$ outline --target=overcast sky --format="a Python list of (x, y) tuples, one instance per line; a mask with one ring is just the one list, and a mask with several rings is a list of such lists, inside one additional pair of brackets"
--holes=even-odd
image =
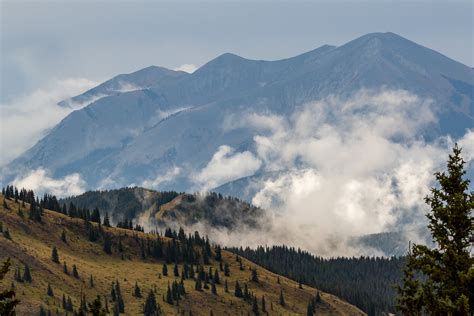
[(414, 2), (384, 1), (276, 2), (272, 1), (250, 2), (187, 2), (179, 1), (171, 3), (142, 1), (83, 1), (79, 2), (63, 1), (1, 1), (1, 103), (12, 103), (12, 99), (48, 85), (53, 80), (61, 80), (69, 78), (84, 78), (95, 82), (107, 79), (116, 74), (131, 72), (149, 65), (158, 65), (170, 68), (176, 68), (184, 64), (200, 65), (225, 52), (232, 52), (248, 58), (261, 59), (277, 59), (292, 56), (315, 48), (324, 44), (339, 45), (366, 33), (373, 32), (391, 31), (436, 50), (469, 66), (473, 66), (473, 1), (462, 2), (450, 1), (443, 2), (423, 1)]

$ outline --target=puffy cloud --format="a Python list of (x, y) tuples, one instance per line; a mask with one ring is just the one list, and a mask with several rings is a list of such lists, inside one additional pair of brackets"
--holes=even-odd
[(20, 188), (25, 188), (34, 190), (36, 194), (49, 193), (61, 197), (82, 194), (85, 190), (86, 186), (85, 182), (78, 173), (69, 174), (62, 178), (54, 178), (50, 177), (47, 171), (41, 167), (16, 178), (13, 182), (14, 185)]
[(252, 175), (260, 168), (262, 162), (249, 151), (241, 152), (236, 153), (232, 147), (224, 145), (219, 147), (219, 148), (207, 165), (199, 172), (193, 176), (193, 180), (197, 183), (199, 189), (205, 191), (227, 182), (235, 180), (241, 177)]
[(183, 71), (188, 73), (192, 73), (198, 69), (198, 67), (196, 65), (192, 64), (183, 64), (173, 70), (178, 71)]
[(148, 188), (157, 189), (160, 185), (161, 184), (169, 181), (180, 174), (181, 170), (179, 167), (174, 167), (173, 169), (169, 170), (164, 174), (160, 174), (155, 177), (156, 178), (146, 180), (142, 182), (141, 186)]
[[(436, 121), (432, 100), (424, 99), (406, 91), (396, 90), (368, 91), (362, 90), (347, 98), (332, 96), (304, 105), (290, 117), (264, 114), (246, 114), (239, 120), (234, 118), (232, 125), (224, 123), (225, 128), (253, 127), (260, 133), (254, 137), (255, 153), (252, 159), (261, 162), (260, 172), (274, 175), (260, 181), (260, 188), (251, 201), (256, 205), (272, 211), (272, 220), (266, 223), (267, 230), (252, 233), (246, 230), (244, 235), (235, 230), (229, 232), (225, 239), (222, 231), (209, 230), (230, 244), (239, 245), (244, 241), (250, 245), (283, 243), (302, 247), (320, 255), (340, 255), (375, 254), (374, 249), (356, 249), (348, 241), (359, 235), (408, 229), (424, 223), (427, 209), (423, 199), (433, 182), (433, 171), (442, 169), (453, 142), (449, 137), (443, 137), (428, 143), (418, 135)], [(465, 159), (473, 160), (473, 132), (469, 131), (459, 142), (464, 147)], [(220, 149), (212, 160), (222, 161), (219, 170), (231, 169), (236, 171), (232, 176), (238, 179), (238, 160), (232, 166), (219, 159), (224, 151)], [(241, 177), (248, 176), (251, 170), (247, 170)], [(405, 237), (419, 240), (418, 236)]]
[(21, 96), (7, 103), (0, 105), (0, 153), (0, 166), (4, 165), (33, 145), (41, 138), (42, 138), (47, 130), (52, 127), (71, 112), (85, 105), (86, 104), (75, 104), (71, 107), (62, 107), (57, 105), (58, 102), (69, 97), (80, 93), (96, 85), (96, 82), (80, 78), (73, 78), (69, 79), (52, 81), (47, 88), (42, 89), (38, 89), (29, 94)]

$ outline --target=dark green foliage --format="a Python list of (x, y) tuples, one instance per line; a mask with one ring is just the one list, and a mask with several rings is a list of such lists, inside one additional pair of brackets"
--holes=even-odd
[(78, 279), (79, 279), (79, 276), (77, 268), (75, 264), (74, 263), (72, 273), (75, 278)]
[(200, 278), (196, 278), (195, 283), (195, 290), (202, 291), (202, 283)]
[[(116, 280), (115, 283), (112, 283), (111, 296), (113, 301), (116, 303), (117, 311), (121, 313), (124, 313), (125, 309), (125, 307), (123, 299), (121, 293), (120, 285), (118, 280)], [(115, 311), (115, 306), (114, 308), (114, 313)]]
[[(0, 315), (15, 315), (15, 310), (16, 305), (20, 302), (15, 297), (15, 292), (12, 287), (12, 289), (0, 291)], [(11, 265), (9, 257), (4, 262), (0, 270), (0, 281), (2, 281), (7, 273), (8, 273)]]
[(141, 298), (142, 296), (140, 288), (138, 285), (137, 281), (135, 284), (133, 295), (134, 297)]
[(177, 263), (175, 263), (173, 271), (174, 271), (174, 275), (175, 277), (179, 277), (179, 272)]
[(32, 282), (32, 278), (30, 270), (28, 265), (26, 264), (25, 263), (23, 277), (23, 281), (30, 283)]
[(92, 274), (91, 276), (90, 274), (89, 283), (90, 288), (94, 288), (94, 282)]
[(108, 212), (106, 212), (103, 220), (103, 226), (110, 227), (111, 227), (109, 216)]
[(228, 293), (229, 292), (228, 288), (228, 284), (227, 279), (225, 279), (224, 288), (225, 292)]
[(145, 316), (156, 316), (161, 315), (161, 310), (159, 305), (157, 304), (154, 292), (151, 289), (147, 296), (144, 307), (144, 311), (143, 311)]
[(64, 262), (63, 265), (63, 272), (68, 275), (69, 275), (68, 267), (67, 266), (66, 262)]
[[(395, 305), (396, 291), (393, 285), (400, 282), (405, 258), (377, 258), (362, 257), (358, 258), (335, 258), (327, 259), (315, 256), (302, 250), (283, 246), (275, 246), (271, 247), (259, 247), (255, 249), (230, 248), (232, 252), (247, 258), (251, 261), (273, 272), (315, 287), (338, 296), (363, 310), (371, 316), (379, 315), (383, 312), (395, 313)], [(277, 284), (280, 284), (280, 278), (277, 276)]]
[(217, 291), (216, 287), (215, 282), (211, 282), (211, 293), (215, 295), (217, 295)]
[(223, 261), (222, 260), (222, 258), (221, 247), (218, 245), (215, 250), (215, 260), (219, 262)]
[(431, 189), (431, 195), (425, 198), (425, 202), (430, 206), (430, 212), (426, 215), (429, 221), (428, 227), (437, 247), (432, 249), (422, 245), (414, 245), (407, 258), (407, 262), (404, 272), (403, 284), (399, 288), (398, 307), (401, 312), (408, 315), (420, 315), (424, 314), (437, 315), (474, 315), (474, 275), (472, 267), (474, 266), (474, 258), (470, 253), (471, 243), (474, 239), (474, 220), (472, 216), (474, 208), (474, 192), (468, 193), (470, 180), (463, 178), (466, 172), (464, 168), (465, 162), (461, 156), (461, 150), (456, 143), (447, 163), (447, 172), (436, 172), (435, 176), (439, 186)]
[(105, 253), (110, 254), (112, 253), (112, 248), (111, 250), (112, 244), (111, 238), (109, 234), (105, 233), (104, 236), (104, 244), (103, 249)]
[(226, 276), (230, 276), (230, 270), (229, 265), (230, 264), (226, 263), (224, 265), (224, 275)]
[(258, 304), (256, 296), (253, 297), (252, 306), (252, 312), (253, 312), (255, 316), (259, 316), (260, 314), (258, 306)]
[(266, 303), (264, 295), (262, 295), (261, 306), (262, 306), (261, 308), (263, 313), (266, 313)]
[(51, 260), (54, 262), (59, 264), (59, 257), (57, 249), (54, 245), (52, 249)]
[(243, 298), (244, 297), (241, 286), (240, 285), (238, 281), (236, 281), (235, 286), (234, 295), (239, 298)]
[(34, 200), (33, 200), (30, 205), (29, 218), (30, 219), (37, 222), (41, 222), (41, 218), (42, 212), (41, 206), (38, 206), (36, 201)]
[(88, 304), (88, 311), (94, 316), (104, 316), (106, 315), (106, 311), (105, 310), (102, 306), (101, 299), (99, 294), (93, 302)]
[(9, 208), (6, 202), (6, 198), (4, 198), (3, 201), (3, 207), (7, 210), (9, 210)]
[(50, 284), (48, 283), (47, 291), (47, 295), (51, 297), (54, 297), (54, 293), (52, 288)]
[(168, 286), (166, 296), (166, 302), (169, 304), (173, 305), (173, 298), (171, 290), (169, 284)]
[(284, 296), (282, 288), (280, 292), (279, 301), (280, 305), (284, 307), (285, 305), (285, 301)]
[(168, 270), (167, 265), (165, 262), (162, 267), (162, 272), (163, 276), (167, 276), (168, 274)]
[(11, 235), (9, 231), (7, 227), (3, 232), (4, 239), (5, 238), (9, 240), (13, 239), (11, 237)]
[(251, 271), (251, 281), (258, 283), (259, 283), (258, 274), (256, 268), (253, 268)]
[(67, 243), (66, 234), (64, 230), (62, 230), (61, 239), (64, 243)]
[(15, 270), (15, 274), (14, 277), (15, 281), (19, 282), (20, 283), (24, 282), (23, 281), (23, 279), (21, 275), (21, 272), (19, 267), (18, 266)]

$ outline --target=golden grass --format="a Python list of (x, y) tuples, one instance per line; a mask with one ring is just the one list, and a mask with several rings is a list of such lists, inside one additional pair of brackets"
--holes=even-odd
[[(227, 278), (230, 292), (224, 292), (224, 273), (220, 272), (221, 285), (217, 285), (217, 295), (213, 295), (210, 290), (194, 291), (194, 280), (184, 280), (187, 295), (179, 302), (179, 306), (167, 304), (162, 298), (166, 291), (169, 283), (174, 282), (173, 265), (168, 266), (168, 277), (160, 276), (163, 262), (149, 259), (141, 260), (132, 234), (145, 235), (117, 228), (104, 228), (110, 233), (117, 235), (128, 234), (123, 243), (126, 250), (124, 258), (114, 250), (113, 255), (108, 255), (102, 251), (102, 243), (95, 243), (88, 241), (82, 220), (70, 218), (61, 214), (45, 210), (42, 223), (36, 223), (28, 219), (28, 204), (22, 209), (25, 215), (22, 219), (18, 214), (19, 203), (7, 199), (8, 210), (0, 206), (0, 220), (3, 224), (3, 229), (9, 228), (12, 240), (0, 236), (0, 260), (10, 256), (13, 262), (12, 269), (1, 285), (2, 290), (14, 281), (18, 299), (21, 301), (17, 308), (18, 315), (38, 315), (39, 306), (62, 313), (62, 295), (71, 296), (75, 309), (79, 306), (81, 292), (90, 301), (98, 295), (110, 297), (111, 283), (117, 279), (120, 283), (121, 289), (125, 304), (125, 315), (141, 315), (147, 293), (152, 289), (157, 288), (157, 301), (165, 315), (189, 315), (189, 310), (194, 315), (209, 315), (212, 309), (214, 315), (243, 315), (252, 314), (250, 304), (234, 296), (234, 284), (237, 279), (242, 286), (247, 283), (250, 290), (257, 295), (259, 305), (264, 294), (269, 315), (305, 315), (308, 302), (317, 290), (304, 285), (301, 290), (296, 282), (280, 276), (280, 284), (276, 284), (278, 276), (242, 258), (245, 269), (240, 271), (235, 255), (226, 251), (222, 252), (223, 260), (229, 264), (231, 276)], [(323, 303), (319, 307), (317, 315), (364, 315), (360, 310), (330, 294), (322, 293)], [(33, 279), (33, 283), (18, 283), (13, 280), (13, 270), (19, 265), (23, 271), (24, 262), (30, 266)], [(61, 264), (51, 262), (51, 248), (57, 246)], [(256, 267), (260, 283), (249, 282), (251, 273), (250, 269)], [(135, 282), (138, 282), (143, 298), (135, 298), (132, 294)], [(80, 278), (76, 280), (71, 274), (73, 263), (78, 267)], [(279, 305), (280, 289), (283, 289), (286, 304), (285, 308)], [(47, 296), (46, 291), (48, 282), (52, 286), (55, 298)], [(62, 242), (60, 238), (63, 229), (66, 233), (68, 244)], [(63, 273), (63, 261), (67, 262), (70, 275)], [(95, 284), (94, 288), (89, 288), (89, 278), (92, 274)], [(218, 262), (211, 262), (213, 269), (219, 268)], [(0, 195), (0, 205), (3, 205), (4, 197)], [(112, 310), (112, 304), (109, 299), (109, 309)], [(205, 265), (205, 271), (209, 270), (209, 265)], [(179, 272), (183, 266), (179, 265)]]

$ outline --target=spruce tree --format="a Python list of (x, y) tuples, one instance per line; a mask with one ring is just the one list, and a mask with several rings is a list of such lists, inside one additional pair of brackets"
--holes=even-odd
[(61, 235), (61, 240), (65, 243), (67, 243), (66, 234), (64, 229), (63, 228)]
[[(15, 306), (20, 302), (15, 297), (15, 292), (13, 287), (9, 290), (5, 290), (0, 292), (0, 315), (15, 315)], [(7, 273), (8, 273), (11, 265), (10, 258), (7, 258), (3, 263), (2, 267), (0, 269), (0, 281), (2, 281)]]
[(230, 272), (229, 265), (228, 263), (225, 263), (224, 268), (224, 275), (226, 276), (230, 276)]
[(215, 295), (217, 295), (217, 291), (216, 287), (215, 282), (211, 282), (211, 293)]
[(244, 295), (243, 294), (242, 289), (238, 281), (236, 281), (235, 286), (234, 295), (239, 298), (243, 298)]
[(24, 281), (30, 283), (32, 282), (32, 279), (29, 267), (27, 264), (25, 264), (23, 278)]
[(77, 268), (75, 264), (74, 263), (72, 273), (75, 278), (78, 279), (79, 279), (79, 276)]
[(163, 276), (167, 276), (168, 274), (168, 269), (166, 263), (164, 263), (162, 268), (162, 272)]
[(48, 283), (47, 291), (47, 295), (51, 297), (54, 297), (54, 293), (52, 288), (50, 284)]
[(91, 276), (90, 274), (89, 283), (90, 288), (94, 288), (94, 282), (92, 274)]
[(195, 283), (195, 290), (202, 291), (202, 285), (201, 280), (198, 276), (198, 278), (196, 278)]
[(257, 272), (256, 268), (253, 268), (251, 272), (251, 280), (254, 282), (259, 283), (258, 275)]
[(58, 252), (56, 247), (55, 246), (52, 248), (52, 252), (51, 259), (52, 261), (59, 264), (59, 257)]
[(157, 304), (154, 292), (151, 289), (147, 296), (144, 307), (144, 311), (143, 311), (145, 316), (156, 316), (161, 315), (161, 311), (159, 305)]
[(109, 227), (111, 226), (110, 223), (108, 212), (106, 212), (106, 213), (103, 220), (103, 226)]
[(106, 311), (105, 310), (102, 306), (101, 299), (99, 295), (97, 295), (96, 299), (91, 303), (88, 304), (88, 312), (92, 314), (94, 316), (104, 316), (106, 315)]
[(255, 316), (259, 316), (260, 315), (259, 311), (258, 304), (256, 296), (253, 297), (252, 306), (252, 312), (253, 312)]
[(461, 150), (456, 143), (447, 163), (447, 172), (436, 172), (435, 177), (440, 186), (431, 188), (431, 194), (424, 199), (431, 209), (427, 215), (429, 223), (428, 227), (437, 247), (432, 249), (423, 245), (413, 245), (408, 256), (404, 274), (403, 284), (398, 287), (398, 308), (403, 314), (412, 315), (430, 314), (435, 315), (474, 315), (474, 274), (472, 268), (474, 264), (474, 258), (470, 254), (470, 245), (474, 237), (474, 223), (472, 214), (474, 207), (474, 192), (468, 193), (470, 180), (463, 178), (466, 172), (464, 168), (465, 162), (461, 156)]
[(173, 298), (169, 284), (168, 286), (166, 296), (166, 302), (169, 304), (173, 305)]
[(63, 267), (63, 272), (68, 275), (69, 275), (68, 268), (66, 263), (64, 260)]
[(125, 309), (125, 307), (123, 299), (121, 293), (120, 285), (118, 281), (117, 279), (115, 285), (116, 301), (118, 305), (119, 311), (120, 313), (124, 313)]
[(285, 301), (283, 293), (283, 292), (282, 288), (280, 292), (279, 301), (280, 305), (284, 307), (285, 305)]
[(139, 298), (141, 298), (142, 297), (140, 287), (138, 285), (137, 280), (135, 284), (133, 296)]

